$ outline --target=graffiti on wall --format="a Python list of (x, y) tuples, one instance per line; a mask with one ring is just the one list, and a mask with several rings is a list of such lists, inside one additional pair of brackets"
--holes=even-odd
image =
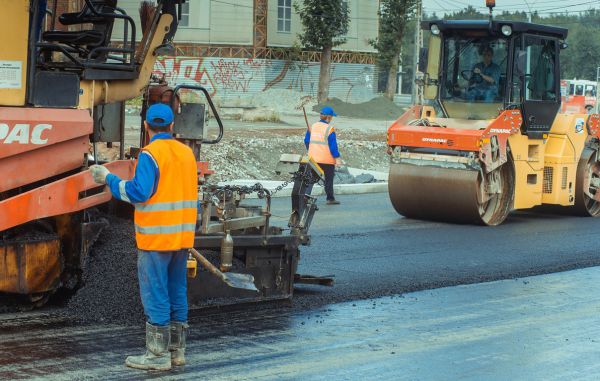
[[(231, 98), (248, 96), (271, 89), (287, 89), (315, 96), (317, 92), (320, 64), (316, 63), (294, 62), (277, 60), (219, 58), (166, 57), (157, 61), (154, 70), (154, 74), (164, 77), (171, 84), (192, 84), (205, 87), (211, 95), (223, 98)], [(339, 98), (349, 102), (361, 102), (369, 100), (376, 96), (374, 89), (375, 78), (373, 65), (351, 64), (332, 64), (331, 75), (330, 96)]]

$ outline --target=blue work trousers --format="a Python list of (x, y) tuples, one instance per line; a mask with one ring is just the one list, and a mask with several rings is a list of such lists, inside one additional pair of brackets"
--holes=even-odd
[(171, 322), (187, 322), (188, 311), (187, 294), (187, 250), (157, 252), (138, 250), (138, 275), (142, 302), (145, 314), (149, 323), (158, 326), (167, 326)]

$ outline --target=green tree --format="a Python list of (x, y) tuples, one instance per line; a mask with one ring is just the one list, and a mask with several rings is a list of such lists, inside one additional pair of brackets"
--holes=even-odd
[(409, 20), (414, 14), (418, 0), (382, 0), (379, 13), (380, 25), (378, 38), (370, 41), (371, 45), (378, 51), (377, 58), (380, 68), (388, 72), (388, 75), (385, 96), (392, 101), (397, 87), (397, 75), (400, 62), (403, 40)]
[(577, 78), (581, 79), (596, 80), (597, 70), (600, 65), (600, 41), (597, 36), (600, 32), (600, 28), (587, 25), (573, 28), (573, 33), (568, 37), (569, 47), (561, 52), (561, 77), (567, 79)]
[(300, 41), (306, 48), (317, 49), (322, 52), (318, 93), (318, 103), (325, 101), (328, 97), (330, 80), (330, 73), (332, 52), (333, 48), (346, 42), (345, 36), (348, 32), (349, 16), (349, 12), (346, 1), (341, 0), (305, 0), (293, 4), (300, 17), (303, 27), (303, 31), (299, 36)]

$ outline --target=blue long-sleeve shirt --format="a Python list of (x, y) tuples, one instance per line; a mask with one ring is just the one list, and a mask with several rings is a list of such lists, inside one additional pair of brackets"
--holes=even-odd
[[(146, 201), (153, 196), (156, 190), (160, 174), (158, 166), (151, 154), (145, 151), (141, 151), (138, 158), (135, 174), (132, 180), (121, 180), (118, 176), (111, 173), (106, 177), (106, 182), (110, 189), (113, 196), (117, 199), (131, 203), (141, 203)], [(161, 139), (173, 139), (170, 133), (165, 132), (154, 135), (150, 142)]]
[[(340, 157), (340, 153), (339, 153), (335, 131), (328, 136), (328, 146), (333, 158), (337, 158)], [(307, 149), (309, 148), (310, 140), (310, 132), (311, 131), (307, 130), (304, 141), (305, 145)], [(320, 122), (328, 124), (328, 122), (324, 120), (320, 120)]]

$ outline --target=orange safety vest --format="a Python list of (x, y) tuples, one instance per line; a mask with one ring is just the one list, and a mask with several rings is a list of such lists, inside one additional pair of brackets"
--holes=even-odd
[(309, 129), (310, 135), (308, 154), (312, 159), (318, 163), (327, 164), (335, 164), (335, 160), (330, 151), (328, 143), (328, 138), (331, 133), (334, 132), (333, 126), (329, 124), (321, 122), (317, 122)]
[(173, 139), (162, 139), (153, 141), (142, 150), (151, 154), (159, 169), (159, 178), (155, 194), (143, 203), (136, 203), (134, 217), (137, 245), (139, 249), (149, 251), (168, 251), (179, 250), (193, 247), (197, 217), (198, 185), (198, 172), (196, 160), (192, 151), (189, 147)]

